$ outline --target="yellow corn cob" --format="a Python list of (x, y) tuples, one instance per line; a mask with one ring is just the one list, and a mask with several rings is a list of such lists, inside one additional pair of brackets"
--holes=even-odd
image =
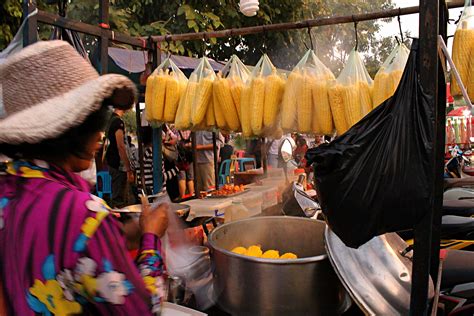
[(251, 118), (252, 114), (252, 110), (250, 106), (251, 94), (251, 89), (250, 85), (247, 85), (243, 87), (241, 95), (241, 116), (242, 114), (241, 124), (243, 135), (244, 137), (248, 137), (252, 136)]
[(206, 116), (206, 126), (209, 127), (213, 127), (216, 125), (214, 109), (214, 103), (211, 99), (211, 101), (207, 109)]
[(214, 87), (217, 99), (219, 103), (218, 104), (224, 116), (227, 125), (231, 130), (235, 131), (240, 128), (240, 123), (236, 107), (232, 98), (230, 86), (228, 80), (224, 78), (218, 77), (214, 82)]
[(145, 113), (145, 117), (147, 121), (151, 121), (153, 116), (152, 114), (154, 102), (153, 101), (154, 79), (155, 81), (156, 76), (154, 75), (150, 75), (147, 79), (146, 83), (145, 100), (145, 104), (146, 108)]
[(165, 103), (164, 110), (163, 121), (168, 122), (174, 122), (180, 96), (180, 84), (178, 80), (170, 75), (166, 84)]
[(241, 113), (240, 109), (241, 99), (241, 92), (243, 87), (243, 83), (241, 79), (239, 78), (231, 78), (231, 86), (230, 84), (231, 90), (232, 98), (237, 111), (238, 112), (239, 120), (241, 119)]
[(357, 81), (357, 85), (359, 92), (360, 101), (362, 117), (363, 117), (369, 113), (372, 109), (372, 99), (371, 94), (370, 87), (367, 82), (363, 81), (359, 81), (358, 83)]
[(344, 89), (341, 84), (335, 84), (328, 89), (328, 95), (332, 114), (334, 122), (338, 135), (342, 135), (347, 131), (348, 127), (345, 117), (344, 101), (343, 97)]
[(374, 108), (378, 106), (382, 103), (388, 98), (389, 98), (389, 89), (391, 89), (391, 87), (389, 83), (389, 76), (390, 75), (383, 71), (377, 73), (374, 80), (373, 99), (373, 106)]
[(315, 133), (326, 135), (331, 135), (334, 129), (332, 115), (330, 106), (329, 101), (327, 84), (326, 81), (316, 79), (316, 83), (312, 86), (313, 108), (313, 120), (319, 123), (312, 128)]
[(352, 127), (356, 123), (362, 118), (362, 114), (359, 94), (359, 90), (357, 85), (350, 85), (348, 86), (343, 86), (342, 88), (343, 93), (342, 93), (344, 104), (345, 115), (348, 128)]
[(296, 108), (297, 110), (296, 101), (296, 92), (297, 84), (300, 80), (301, 74), (297, 71), (293, 71), (289, 76), (286, 85), (285, 90), (282, 101), (281, 112), (282, 112), (281, 119), (282, 117), (281, 125), (284, 130), (294, 130), (296, 119)]
[(185, 92), (179, 103), (178, 110), (176, 116), (175, 125), (177, 129), (183, 130), (188, 129), (191, 125), (191, 118), (192, 104), (195, 97), (198, 83), (190, 81), (187, 85), (186, 91)]
[(202, 78), (198, 84), (196, 93), (192, 109), (192, 125), (198, 125), (204, 120), (207, 110), (209, 104), (211, 99), (212, 93), (212, 87), (213, 81), (210, 77)]
[(165, 101), (166, 85), (169, 78), (166, 72), (163, 72), (163, 70), (159, 70), (157, 78), (154, 80), (153, 99), (154, 105), (152, 113), (152, 119), (158, 121), (162, 121), (164, 112)]
[(391, 85), (391, 90), (389, 96), (389, 97), (393, 96), (393, 95), (397, 89), (400, 82), (401, 78), (403, 74), (403, 70), (395, 70), (390, 73), (389, 77)]
[(276, 119), (279, 111), (280, 104), (284, 91), (285, 85), (285, 81), (276, 73), (275, 69), (274, 72), (269, 76), (265, 78), (265, 87), (264, 108), (264, 112), (263, 123), (265, 127), (272, 127), (276, 123)]
[(263, 128), (263, 115), (264, 109), (265, 87), (265, 80), (261, 76), (253, 78), (251, 85), (250, 107), (251, 111), (251, 126), (253, 134), (257, 136), (261, 135)]
[(297, 87), (296, 94), (298, 129), (299, 133), (307, 133), (311, 132), (312, 126), (311, 119), (312, 121), (312, 97), (311, 76), (305, 72), (296, 83)]
[[(474, 69), (472, 69), (471, 54), (474, 47), (474, 30), (470, 29), (467, 29), (467, 22), (463, 21), (461, 24), (461, 28), (456, 31), (454, 37), (452, 53), (453, 57), (453, 61), (458, 71), (463, 83), (467, 89), (470, 99), (474, 101), (474, 85), (471, 90), (470, 83), (474, 78)], [(453, 74), (451, 81), (451, 93), (454, 95), (461, 95), (460, 88)]]
[(228, 128), (226, 121), (217, 97), (216, 89), (213, 89), (213, 102), (212, 102), (214, 110), (215, 117), (216, 123), (218, 128), (225, 130), (229, 129)]

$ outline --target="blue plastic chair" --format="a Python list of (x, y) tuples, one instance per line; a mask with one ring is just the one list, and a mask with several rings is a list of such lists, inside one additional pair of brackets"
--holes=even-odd
[(222, 185), (226, 183), (226, 179), (229, 175), (230, 177), (230, 168), (231, 160), (229, 159), (222, 161), (221, 163), (219, 171), (219, 182), (218, 180), (219, 185)]
[(256, 162), (255, 158), (237, 158), (237, 159), (239, 166), (239, 171), (243, 172), (244, 170), (245, 172), (245, 164), (248, 163), (252, 163), (253, 165), (253, 169), (256, 169)]
[[(97, 193), (97, 195), (102, 199), (104, 194), (108, 194), (111, 198), (112, 194), (111, 179), (111, 177), (108, 171), (101, 171), (97, 173), (96, 189)], [(99, 178), (101, 181), (101, 190), (99, 190)]]

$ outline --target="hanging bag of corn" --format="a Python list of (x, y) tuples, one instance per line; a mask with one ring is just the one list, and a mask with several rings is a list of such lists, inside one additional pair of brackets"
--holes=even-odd
[(250, 75), (250, 71), (247, 68), (236, 55), (232, 55), (230, 59), (218, 74), (216, 79), (213, 84), (213, 103), (216, 123), (218, 128), (225, 130), (236, 131), (242, 130), (240, 122), (241, 118), (240, 107), (241, 93), (244, 85)]
[(145, 94), (145, 116), (148, 121), (166, 122), (169, 123), (174, 122), (180, 98), (184, 93), (188, 81), (185, 75), (171, 59), (170, 57), (167, 57), (155, 70), (147, 79)]
[(207, 125), (215, 122), (214, 113), (212, 106), (212, 86), (216, 76), (212, 67), (206, 57), (203, 57), (198, 66), (193, 72), (189, 78), (186, 90), (183, 97), (179, 103), (175, 125), (177, 129), (185, 130), (192, 127), (194, 130), (207, 129)]
[(410, 52), (408, 48), (403, 43), (399, 43), (392, 51), (377, 73), (374, 79), (373, 102), (373, 106), (376, 107), (392, 96), (395, 92), (398, 86)]
[(346, 65), (337, 79), (330, 83), (329, 91), (329, 99), (335, 125), (338, 135), (342, 134), (355, 124), (373, 109), (372, 98), (373, 82), (365, 67), (358, 51), (353, 49), (350, 54)]
[(328, 98), (328, 81), (334, 80), (335, 78), (331, 71), (318, 59), (313, 50), (308, 50), (292, 71), (286, 84), (285, 93), (283, 97), (281, 117), (282, 121), (282, 128), (287, 132), (296, 131), (303, 133), (313, 133), (321, 135), (330, 135), (333, 131), (333, 121)]
[[(453, 61), (458, 71), (462, 81), (468, 93), (470, 100), (474, 101), (474, 42), (474, 9), (472, 6), (471, 1), (466, 0), (463, 12), (457, 27), (454, 37), (452, 52)], [(462, 95), (461, 91), (457, 81), (456, 81), (452, 75), (451, 79), (452, 95)]]
[(278, 121), (279, 109), (284, 90), (285, 80), (272, 63), (268, 56), (264, 54), (254, 68), (246, 85), (242, 91), (241, 100), (242, 131), (245, 137), (254, 136), (263, 136), (270, 130), (274, 128)]

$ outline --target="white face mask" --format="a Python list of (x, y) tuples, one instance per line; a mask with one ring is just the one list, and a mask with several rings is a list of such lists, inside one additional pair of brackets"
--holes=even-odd
[(93, 186), (96, 184), (97, 178), (96, 180), (97, 174), (95, 161), (94, 157), (91, 161), (91, 163), (89, 168), (78, 173), (78, 174), (92, 186)]

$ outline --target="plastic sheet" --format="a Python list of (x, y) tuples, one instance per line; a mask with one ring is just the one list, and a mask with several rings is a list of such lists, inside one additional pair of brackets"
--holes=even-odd
[(329, 144), (324, 144), (308, 151), (306, 157), (309, 163), (313, 163), (316, 186), (323, 211), (331, 228), (347, 246), (356, 248), (368, 241), (373, 237), (388, 232), (410, 229), (430, 210), (432, 180), (433, 130), (433, 110), (428, 103), (428, 96), (424, 94), (418, 81), (417, 58), (418, 41), (414, 41), (408, 62), (399, 86), (395, 94), (345, 133)]
[(373, 82), (365, 67), (358, 51), (352, 50), (350, 54), (346, 65), (339, 76), (336, 81), (331, 82), (328, 93), (333, 118), (338, 135), (342, 135), (347, 130), (361, 119), (372, 110), (372, 98)]
[(409, 50), (403, 43), (399, 43), (392, 51), (377, 73), (374, 79), (373, 106), (376, 107), (393, 95), (399, 83), (409, 55)]
[(146, 83), (145, 100), (145, 116), (148, 121), (167, 122), (174, 122), (176, 115), (179, 102), (186, 89), (187, 83), (187, 79), (183, 72), (179, 69), (173, 61), (168, 57), (158, 66), (148, 78)]
[[(453, 61), (458, 71), (462, 81), (468, 93), (470, 100), (474, 102), (474, 61), (473, 63), (474, 55), (474, 10), (470, 0), (466, 0), (463, 12), (455, 33), (454, 37), (452, 53)], [(457, 81), (456, 81), (453, 75), (451, 79), (452, 89), (451, 91), (454, 96), (461, 95), (461, 91)]]
[(312, 50), (308, 50), (307, 52), (295, 67), (289, 77), (286, 86), (282, 104), (282, 129), (288, 132), (297, 131), (301, 133), (310, 133), (331, 135), (334, 129), (332, 116), (328, 98), (327, 83), (335, 78), (331, 71), (320, 61)]

